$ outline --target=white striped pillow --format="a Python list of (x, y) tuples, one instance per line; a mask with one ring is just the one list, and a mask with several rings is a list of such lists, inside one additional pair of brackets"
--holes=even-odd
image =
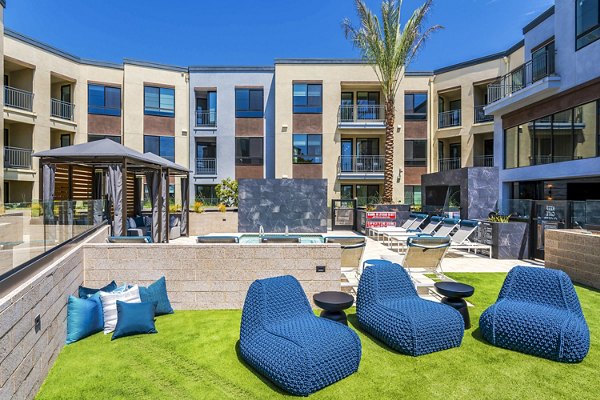
[(130, 303), (139, 303), (141, 302), (138, 285), (135, 285), (128, 290), (118, 293), (109, 293), (100, 291), (100, 298), (102, 302), (104, 319), (104, 335), (114, 331), (116, 326), (118, 317), (117, 313), (116, 302), (117, 300)]

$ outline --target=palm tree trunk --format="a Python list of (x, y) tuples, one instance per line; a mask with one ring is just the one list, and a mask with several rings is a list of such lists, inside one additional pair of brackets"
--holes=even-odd
[(385, 122), (386, 126), (385, 143), (384, 189), (382, 201), (385, 203), (393, 203), (394, 153), (394, 129), (395, 113), (394, 96), (388, 96), (385, 105)]

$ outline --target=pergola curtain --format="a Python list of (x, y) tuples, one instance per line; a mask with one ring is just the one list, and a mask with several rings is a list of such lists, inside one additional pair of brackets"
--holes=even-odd
[(169, 228), (168, 213), (169, 202), (168, 201), (168, 189), (169, 185), (168, 178), (168, 170), (161, 170), (161, 193), (162, 207), (164, 208), (161, 213), (162, 222), (161, 227), (161, 241), (164, 242), (167, 240), (167, 233)]
[(148, 191), (152, 208), (152, 241), (158, 244), (161, 240), (159, 228), (159, 223), (161, 211), (161, 203), (159, 195), (160, 193), (160, 176), (159, 171), (154, 171), (145, 174), (146, 178), (147, 185)]
[(188, 235), (188, 228), (189, 206), (189, 178), (181, 178), (181, 184), (182, 206), (181, 220), (180, 231), (181, 235), (186, 236)]
[(42, 198), (44, 213), (44, 218), (47, 224), (54, 221), (54, 214), (53, 205), (55, 194), (55, 184), (56, 166), (53, 164), (43, 164), (43, 189)]
[(112, 204), (114, 213), (113, 224), (113, 236), (126, 236), (125, 226), (123, 224), (123, 198), (124, 184), (121, 164), (112, 164), (108, 166), (107, 173), (107, 186), (106, 188), (108, 197)]

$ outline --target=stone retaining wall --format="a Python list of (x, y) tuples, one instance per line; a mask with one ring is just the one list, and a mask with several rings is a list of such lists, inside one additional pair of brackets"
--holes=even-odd
[[(249, 285), (256, 279), (289, 274), (297, 278), (311, 300), (314, 293), (330, 290), (340, 290), (341, 272), (340, 268), (341, 250), (339, 244), (270, 244), (266, 245), (236, 244), (213, 244), (191, 245), (159, 244), (148, 245), (128, 244), (96, 244), (84, 246), (84, 285), (91, 287), (100, 287), (115, 279), (119, 285), (123, 283), (146, 285), (165, 275), (170, 299), (175, 309), (222, 309), (241, 308)], [(316, 266), (326, 266), (326, 272), (316, 272)]]
[(548, 268), (560, 269), (567, 273), (573, 281), (593, 288), (600, 289), (600, 235), (583, 234), (580, 230), (561, 229), (559, 230), (545, 230), (545, 266)]
[[(77, 293), (78, 286), (83, 283), (83, 253), (79, 245), (7, 295), (0, 299), (0, 399), (28, 399), (34, 397), (64, 344), (66, 337), (66, 320), (68, 295)], [(107, 226), (91, 237), (89, 241), (105, 240), (108, 230)], [(40, 315), (40, 330), (35, 329), (35, 318)]]
[(190, 212), (190, 227), (189, 231), (191, 236), (197, 236), (212, 233), (236, 233), (238, 230), (238, 215), (237, 211), (230, 211), (224, 212), (216, 211), (206, 211), (202, 213)]

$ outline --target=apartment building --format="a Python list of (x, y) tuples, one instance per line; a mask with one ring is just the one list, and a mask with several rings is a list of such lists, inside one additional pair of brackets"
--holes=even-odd
[[(333, 199), (348, 199), (357, 198), (360, 206), (377, 200), (383, 190), (385, 130), (383, 95), (376, 74), (371, 66), (359, 60), (319, 59), (277, 59), (275, 63), (275, 83), (276, 87), (275, 110), (276, 153), (275, 174), (276, 178), (326, 178), (328, 182), (328, 198)], [(394, 199), (399, 201), (418, 202), (420, 198), (420, 175), (427, 172), (428, 147), (429, 85), (431, 73), (407, 73), (395, 98), (396, 112), (394, 154)]]
[(207, 204), (217, 203), (215, 185), (225, 178), (239, 179), (246, 178), (270, 178), (274, 176), (275, 144), (274, 128), (275, 118), (274, 67), (214, 67), (192, 66), (189, 70), (189, 89), (190, 119), (189, 154), (192, 173), (190, 196)]
[[(517, 214), (530, 213), (533, 221), (532, 231), (536, 257), (543, 256), (543, 233), (546, 228), (599, 225), (600, 202), (589, 200), (600, 200), (600, 0), (556, 0), (553, 6), (523, 28), (524, 42), (524, 64), (514, 67), (497, 81), (488, 86), (488, 104), (485, 108), (486, 113), (494, 116), (494, 141), (495, 153), (494, 164), (499, 170), (500, 209)], [(523, 206), (532, 202), (533, 206)]]
[[(117, 64), (85, 60), (12, 31), (4, 30), (2, 43), (4, 99), (2, 120), (3, 134), (0, 143), (2, 148), (1, 199), (3, 203), (28, 203), (39, 199), (39, 184), (40, 178), (38, 160), (31, 156), (34, 152), (107, 138), (114, 140), (142, 152), (150, 151), (183, 165), (188, 165), (188, 102), (187, 69), (133, 61)], [(176, 197), (176, 182), (172, 182), (171, 192)]]

